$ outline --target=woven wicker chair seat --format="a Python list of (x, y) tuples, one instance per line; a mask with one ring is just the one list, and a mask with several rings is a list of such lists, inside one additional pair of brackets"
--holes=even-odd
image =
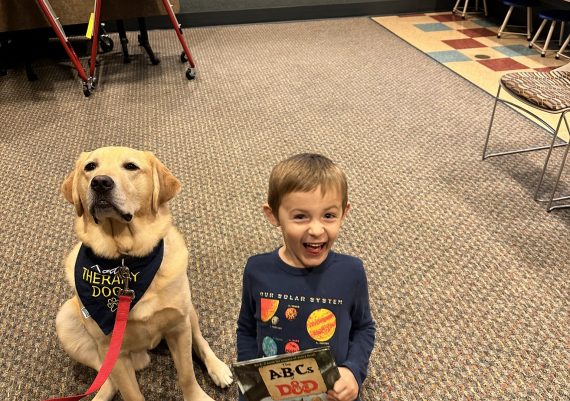
[(552, 71), (548, 72), (519, 72), (506, 74), (500, 79), (503, 86), (513, 93), (540, 108), (554, 112), (559, 112), (564, 110), (570, 108), (570, 71)]

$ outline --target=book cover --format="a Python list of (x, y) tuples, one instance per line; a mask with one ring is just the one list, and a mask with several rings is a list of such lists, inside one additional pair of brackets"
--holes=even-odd
[(332, 389), (334, 384), (340, 377), (337, 366), (328, 346), (296, 352), (233, 363), (231, 367), (240, 390), (245, 396), (248, 401), (326, 401), (326, 390)]

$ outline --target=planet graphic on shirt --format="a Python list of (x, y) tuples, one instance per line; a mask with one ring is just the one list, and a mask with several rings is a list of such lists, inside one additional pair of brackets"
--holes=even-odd
[(277, 345), (274, 339), (268, 336), (267, 336), (263, 338), (262, 343), (262, 350), (265, 356), (273, 356), (277, 354)]
[(261, 298), (260, 300), (261, 316), (261, 321), (266, 322), (270, 320), (276, 312), (279, 305), (279, 301), (265, 298)]
[(293, 307), (290, 307), (286, 309), (285, 314), (286, 319), (290, 320), (294, 320), (297, 316), (297, 309)]
[(334, 335), (336, 328), (336, 317), (330, 310), (322, 308), (314, 311), (308, 317), (306, 325), (308, 334), (315, 340), (319, 342), (326, 342)]
[(298, 343), (294, 341), (289, 341), (285, 346), (285, 352), (287, 353), (291, 353), (296, 352), (300, 350), (299, 344)]

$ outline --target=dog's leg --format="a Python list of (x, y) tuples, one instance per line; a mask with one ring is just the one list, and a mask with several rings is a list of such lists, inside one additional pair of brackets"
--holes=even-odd
[[(65, 351), (75, 360), (98, 371), (101, 366), (101, 359), (98, 352), (96, 342), (89, 334), (81, 322), (77, 302), (73, 299), (66, 301), (59, 311), (56, 317), (56, 332)], [(104, 384), (94, 400), (101, 401), (110, 401), (117, 392), (117, 388), (110, 378)]]
[(180, 323), (175, 329), (165, 335), (166, 340), (177, 370), (178, 380), (184, 396), (184, 401), (213, 401), (201, 388), (197, 382), (193, 366), (192, 357), (192, 334), (190, 324), (190, 319), (186, 318), (184, 322)]
[(229, 367), (216, 356), (206, 340), (203, 338), (199, 325), (198, 316), (192, 304), (191, 305), (189, 314), (190, 316), (190, 322), (192, 330), (193, 344), (193, 350), (204, 363), (206, 366), (209, 374), (215, 384), (223, 388), (228, 386), (233, 382), (232, 373)]
[(149, 365), (150, 361), (150, 357), (147, 351), (141, 351), (139, 352), (135, 352), (131, 353), (131, 358), (133, 366), (135, 370), (136, 371), (141, 370), (145, 368)]
[(113, 383), (111, 379), (107, 379), (96, 395), (93, 399), (93, 401), (111, 401), (117, 392), (118, 390), (114, 383)]
[[(122, 398), (126, 401), (144, 401), (144, 397), (141, 392), (136, 378), (135, 371), (131, 357), (128, 355), (124, 356), (120, 355), (111, 373), (111, 378), (117, 385)], [(100, 352), (105, 352), (108, 350), (102, 348)]]

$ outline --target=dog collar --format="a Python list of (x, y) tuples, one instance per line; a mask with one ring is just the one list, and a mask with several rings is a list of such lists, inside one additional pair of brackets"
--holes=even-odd
[(119, 292), (123, 287), (123, 280), (119, 273), (119, 268), (123, 265), (128, 267), (130, 272), (129, 288), (134, 290), (134, 297), (131, 304), (131, 308), (140, 300), (150, 285), (162, 262), (164, 251), (164, 243), (162, 239), (149, 255), (142, 257), (133, 257), (127, 256), (123, 258), (108, 259), (97, 256), (91, 248), (81, 244), (75, 264), (74, 274), (76, 290), (83, 306), (82, 312), (85, 318), (92, 317), (102, 330), (104, 334), (108, 334), (112, 331), (119, 297)]

